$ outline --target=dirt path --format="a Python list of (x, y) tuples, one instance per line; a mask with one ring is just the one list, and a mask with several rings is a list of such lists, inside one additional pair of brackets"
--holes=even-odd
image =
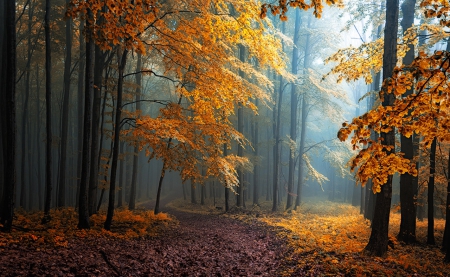
[(67, 248), (36, 249), (32, 246), (27, 246), (19, 244), (7, 247), (0, 247), (0, 276), (42, 276), (46, 275), (59, 276), (278, 276), (282, 259), (285, 252), (284, 243), (271, 232), (257, 224), (245, 224), (238, 221), (220, 216), (185, 213), (165, 208), (164, 210), (174, 215), (179, 221), (179, 227), (157, 237), (138, 240), (98, 239), (88, 238), (70, 242)]

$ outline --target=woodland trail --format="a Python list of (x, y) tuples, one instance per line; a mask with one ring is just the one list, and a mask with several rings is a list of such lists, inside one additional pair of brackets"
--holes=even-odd
[(110, 238), (95, 238), (87, 237), (79, 239), (72, 239), (66, 248), (62, 247), (44, 247), (40, 249), (35, 246), (18, 243), (4, 247), (0, 247), (0, 276), (165, 276), (279, 276), (282, 269), (282, 264), (287, 251), (285, 242), (276, 236), (272, 231), (258, 223), (244, 223), (234, 219), (216, 215), (199, 214), (183, 212), (163, 207), (163, 211), (175, 216), (179, 222), (177, 226), (154, 237), (127, 240)]

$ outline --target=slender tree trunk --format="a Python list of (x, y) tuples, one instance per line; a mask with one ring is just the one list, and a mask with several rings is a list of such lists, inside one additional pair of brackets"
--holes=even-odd
[(118, 69), (119, 76), (118, 77), (118, 85), (117, 100), (115, 116), (114, 138), (113, 155), (111, 169), (110, 185), (109, 200), (108, 206), (107, 217), (103, 227), (107, 230), (110, 230), (113, 216), (114, 212), (115, 198), (115, 189), (117, 168), (118, 156), (119, 152), (120, 136), (121, 113), (122, 107), (123, 83), (123, 76), (127, 58), (128, 50), (124, 50), (120, 58)]
[[(30, 6), (28, 9), (28, 32), (29, 32), (27, 48), (27, 61), (25, 79), (25, 97), (23, 107), (22, 119), (22, 123), (21, 148), (21, 172), (20, 176), (21, 180), (21, 190), (19, 206), (25, 208), (26, 198), (26, 185), (27, 177), (29, 180), (29, 174), (28, 177), (25, 168), (26, 160), (25, 156), (27, 151), (28, 152), (32, 149), (26, 147), (26, 138), (30, 136), (30, 133), (27, 134), (28, 108), (29, 104), (30, 84), (31, 63), (32, 55), (32, 43), (31, 39), (32, 25), (33, 10)], [(31, 194), (29, 194), (29, 199), (33, 198)]]
[(430, 172), (428, 184), (428, 214), (427, 237), (427, 244), (433, 245), (435, 244), (434, 227), (434, 195), (435, 179), (434, 175), (436, 171), (435, 169), (436, 161), (436, 148), (437, 140), (435, 136), (431, 145), (430, 152)]
[[(243, 201), (244, 185), (244, 173), (242, 168), (238, 168), (237, 172), (239, 180), (239, 185), (237, 188), (236, 193), (237, 191), (236, 200), (236, 206), (239, 207), (241, 206)], [(239, 103), (238, 108), (238, 113), (237, 111), (238, 117), (238, 124), (237, 128), (239, 133), (243, 134), (244, 128), (244, 113), (243, 115), (244, 110), (242, 103)], [(243, 45), (239, 45), (239, 57), (241, 62), (245, 62), (246, 60), (246, 50), (244, 46)], [(244, 150), (242, 145), (238, 145), (238, 156), (243, 158), (244, 154)], [(245, 77), (245, 73), (241, 70), (239, 70), (239, 75), (243, 80)]]
[(42, 188), (43, 188), (41, 172), (41, 117), (40, 96), (39, 67), (40, 66), (36, 65), (36, 94), (37, 100), (36, 98), (37, 120), (37, 135), (36, 135), (37, 161), (36, 165), (37, 169), (37, 175), (38, 181), (37, 179), (38, 193), (38, 204), (39, 210), (42, 210), (43, 206), (43, 193)]
[(52, 144), (52, 135), (51, 114), (52, 116), (51, 109), (51, 51), (50, 44), (51, 46), (50, 29), (50, 6), (51, 8), (50, 0), (46, 0), (45, 9), (45, 18), (44, 22), (45, 38), (45, 42), (46, 48), (45, 52), (46, 58), (45, 68), (46, 74), (46, 118), (46, 181), (46, 192), (44, 210), (44, 216), (41, 222), (45, 223), (50, 221), (50, 210), (52, 191), (52, 150), (51, 152)]
[(191, 203), (193, 204), (197, 204), (196, 196), (195, 183), (191, 180), (190, 179), (191, 185)]
[[(132, 176), (130, 191), (130, 195), (129, 208), (131, 210), (135, 209), (136, 197), (136, 192), (138, 172), (139, 156), (139, 147), (137, 142), (134, 147), (133, 163)], [(141, 92), (142, 80), (140, 72), (139, 74), (136, 74), (136, 84), (137, 84), (135, 100), (136, 102), (136, 112), (140, 114), (141, 106), (141, 102), (140, 104), (141, 96)], [(142, 67), (142, 57), (139, 53), (138, 56), (136, 68), (136, 72), (140, 71)]]
[[(303, 158), (304, 150), (305, 146), (307, 117), (308, 117), (308, 96), (304, 92), (302, 98), (301, 119), (301, 123), (300, 144), (298, 153), (299, 157), (298, 162), (299, 166), (298, 175), (298, 183), (296, 200), (294, 209), (297, 209), (301, 202), (301, 193), (303, 182), (304, 177)], [(311, 61), (311, 45), (310, 40), (311, 42), (311, 36), (309, 32), (306, 36), (304, 62), (303, 67), (306, 71), (310, 67)], [(311, 28), (311, 22), (312, 18), (310, 14), (308, 17), (308, 29)]]
[(154, 213), (155, 215), (159, 213), (160, 211), (160, 198), (162, 186), (163, 181), (165, 174), (165, 168), (166, 166), (165, 161), (161, 170), (160, 178), (159, 180), (157, 193), (156, 202), (154, 210)]
[(442, 250), (447, 250), (446, 261), (450, 263), (450, 260), (447, 260), (447, 258), (450, 258), (450, 251), (448, 250), (450, 246), (450, 177), (449, 179), (450, 173), (450, 149), (448, 154), (447, 175), (447, 186), (446, 205), (446, 209), (445, 207), (446, 212), (446, 216), (445, 227), (444, 232)]
[(98, 165), (100, 156), (99, 155), (99, 137), (100, 117), (102, 78), (103, 71), (105, 60), (105, 55), (97, 45), (95, 47), (95, 52), (94, 79), (94, 89), (93, 93), (92, 116), (92, 122), (91, 145), (89, 177), (88, 200), (88, 210), (90, 216), (96, 212), (96, 208), (98, 185)]
[[(374, 218), (372, 224), (372, 230), (370, 238), (365, 250), (370, 255), (383, 256), (386, 254), (388, 246), (388, 237), (389, 217), (392, 194), (392, 174), (385, 184), (381, 186), (381, 192), (377, 194), (375, 208)], [(397, 40), (398, 22), (399, 0), (386, 0), (386, 20), (384, 36), (383, 72), (383, 80), (387, 80), (391, 76), (397, 60)], [(382, 133), (381, 136), (383, 139), (382, 143), (385, 145), (395, 145), (395, 139), (394, 130), (387, 133)], [(382, 106), (390, 106), (393, 104), (394, 98), (393, 94), (383, 95), (383, 99)], [(387, 151), (388, 155), (394, 151)]]
[(16, 170), (15, 166), (16, 162), (15, 152), (16, 146), (16, 128), (15, 105), (15, 91), (16, 69), (16, 43), (15, 8), (15, 0), (5, 0), (0, 3), (0, 38), (1, 60), (0, 64), (1, 72), (0, 71), (1, 84), (5, 85), (5, 89), (1, 96), (0, 107), (2, 127), (9, 132), (2, 132), (3, 170), (4, 189), (0, 209), (0, 221), (3, 225), (3, 230), (7, 232), (11, 232), (14, 210), (14, 195), (16, 184)]
[[(290, 138), (292, 141), (292, 143), (296, 143), (297, 137), (297, 118), (298, 98), (295, 84), (291, 82), (291, 95), (290, 102), (291, 100), (290, 129)], [(289, 158), (289, 167), (288, 180), (287, 197), (286, 210), (292, 208), (294, 195), (294, 182), (295, 164), (295, 160), (296, 152), (294, 147), (290, 147)], [(295, 24), (294, 31), (292, 59), (292, 68), (291, 73), (296, 76), (298, 72), (298, 46), (300, 25), (301, 23), (300, 9), (296, 9)]]
[[(253, 194), (253, 205), (258, 205), (259, 207), (259, 203), (260, 185), (261, 187), (260, 180), (260, 169), (261, 165), (258, 161), (258, 163), (255, 163), (254, 167)], [(259, 158), (259, 123), (257, 118), (254, 123), (253, 143), (255, 151), (255, 157)], [(257, 108), (259, 104), (259, 99), (256, 99), (255, 104)]]
[[(225, 211), (228, 212), (229, 210), (229, 191), (228, 184), (225, 184), (225, 192), (224, 196), (225, 200)], [(228, 149), (226, 144), (224, 144), (223, 149), (223, 155), (225, 158), (228, 154)]]
[(83, 57), (85, 50), (86, 43), (84, 41), (83, 32), (84, 26), (84, 22), (85, 21), (81, 20), (79, 34), (80, 32), (79, 39), (80, 50), (79, 57), (78, 78), (78, 82), (77, 89), (78, 89), (77, 96), (77, 121), (78, 125), (77, 128), (78, 132), (77, 141), (77, 177), (76, 198), (76, 202), (75, 207), (79, 206), (80, 183), (77, 181), (81, 179), (82, 164), (83, 142), (83, 117), (84, 119), (83, 110), (83, 99), (85, 67), (85, 60)]
[[(86, 58), (85, 79), (84, 108), (83, 131), (83, 140), (82, 153), (81, 170), (79, 190), (79, 216), (78, 229), (89, 229), (90, 227), (89, 221), (88, 200), (88, 183), (89, 177), (90, 155), (90, 136), (92, 119), (91, 112), (91, 98), (93, 94), (94, 88), (94, 45), (93, 40), (89, 38), (86, 43)], [(92, 36), (91, 23), (86, 19), (86, 37), (91, 38)], [(88, 18), (92, 18), (92, 13), (89, 9), (88, 14)]]
[(124, 165), (125, 161), (124, 154), (124, 142), (121, 142), (120, 145), (120, 155), (122, 156), (120, 160), (119, 174), (118, 185), (118, 203), (117, 207), (122, 207), (123, 205), (123, 193), (124, 185), (123, 187), (124, 181)]
[[(66, 28), (65, 32), (66, 38), (66, 56), (64, 66), (64, 97), (62, 110), (61, 135), (61, 152), (60, 169), (58, 187), (58, 194), (57, 207), (64, 207), (66, 204), (66, 194), (65, 196), (66, 188), (66, 172), (67, 150), (68, 131), (69, 121), (69, 108), (70, 90), (70, 86), (72, 46), (72, 31), (71, 27), (72, 23), (71, 17), (66, 20)], [(68, 5), (70, 1), (66, 0), (66, 4)]]

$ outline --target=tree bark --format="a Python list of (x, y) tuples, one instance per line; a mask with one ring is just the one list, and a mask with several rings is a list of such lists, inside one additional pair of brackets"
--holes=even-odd
[[(64, 67), (64, 97), (62, 111), (61, 134), (61, 152), (60, 169), (58, 187), (58, 192), (57, 207), (64, 207), (66, 204), (66, 194), (65, 196), (66, 188), (66, 172), (67, 150), (68, 131), (69, 121), (69, 109), (70, 87), (71, 66), (72, 46), (72, 28), (71, 30), (72, 21), (70, 17), (66, 20), (66, 28), (65, 32), (66, 40), (66, 49)], [(70, 1), (66, 0), (66, 4), (68, 5)]]
[[(236, 191), (237, 192), (236, 197), (236, 206), (239, 207), (241, 206), (244, 199), (243, 200), (244, 186), (244, 173), (242, 168), (238, 168), (237, 172), (239, 180), (239, 184)], [(244, 113), (243, 115), (244, 109), (243, 104), (239, 102), (237, 115), (238, 115), (237, 129), (239, 133), (243, 134), (244, 128)], [(241, 62), (245, 62), (246, 60), (246, 50), (244, 46), (240, 44), (239, 47), (239, 58)], [(239, 158), (244, 156), (243, 146), (238, 144), (238, 154)], [(239, 70), (239, 75), (243, 80), (245, 77), (245, 73), (241, 70)]]
[(113, 216), (114, 212), (115, 198), (115, 189), (117, 168), (120, 140), (120, 131), (122, 103), (123, 87), (123, 76), (127, 58), (128, 50), (124, 50), (120, 58), (118, 69), (118, 82), (117, 89), (118, 87), (117, 96), (115, 118), (114, 136), (113, 155), (111, 169), (110, 186), (108, 207), (106, 220), (104, 224), (104, 229), (110, 230)]
[[(417, 192), (418, 188), (413, 183), (413, 176), (407, 173), (400, 175), (400, 192), (401, 214), (400, 230), (398, 235), (398, 239), (406, 243), (412, 243), (416, 242), (416, 206)], [(403, 17), (401, 25), (404, 32), (414, 24), (414, 13), (416, 0), (405, 0), (401, 6)], [(413, 146), (413, 136), (408, 137), (401, 135), (401, 152), (405, 153), (404, 158), (412, 160), (414, 155)], [(414, 44), (409, 44), (409, 49), (406, 55), (403, 59), (403, 64), (408, 65), (412, 63), (414, 59)], [(409, 89), (404, 95), (405, 97), (413, 93), (413, 89)]]
[[(130, 196), (129, 207), (130, 211), (135, 209), (136, 197), (136, 192), (138, 172), (139, 156), (139, 148), (137, 142), (134, 147), (133, 163), (132, 176), (130, 191)], [(136, 102), (136, 112), (140, 114), (141, 106), (141, 94), (142, 78), (141, 73), (136, 74), (136, 84), (137, 84), (135, 100)], [(142, 67), (142, 55), (138, 54), (136, 69), (136, 73), (140, 71)]]
[[(83, 142), (82, 153), (81, 170), (79, 190), (79, 216), (78, 229), (89, 229), (90, 227), (89, 221), (88, 200), (88, 191), (87, 193), (89, 176), (90, 154), (90, 135), (92, 121), (91, 108), (91, 96), (93, 95), (94, 87), (94, 43), (92, 39), (92, 32), (89, 20), (86, 20), (86, 35), (87, 39), (86, 46), (85, 79), (84, 108), (83, 131)], [(89, 9), (87, 17), (92, 18), (92, 13)]]
[[(260, 183), (260, 170), (261, 164), (259, 163), (255, 163), (254, 167), (253, 194), (253, 205), (259, 205)], [(255, 157), (259, 158), (259, 123), (257, 118), (254, 123), (253, 146), (254, 144), (255, 153)], [(259, 105), (259, 101), (257, 98), (255, 102), (256, 107), (260, 106)], [(215, 195), (215, 190), (214, 192), (214, 197)]]
[(84, 26), (84, 22), (82, 19), (80, 23), (79, 38), (79, 43), (80, 47), (78, 72), (77, 97), (77, 135), (77, 175), (76, 200), (75, 207), (79, 207), (79, 200), (80, 188), (78, 180), (80, 180), (81, 176), (82, 166), (83, 140), (83, 90), (85, 70), (85, 61), (83, 57), (85, 50), (86, 43), (84, 41), (83, 32)]
[[(301, 202), (301, 194), (304, 176), (303, 160), (303, 156), (305, 145), (307, 117), (308, 117), (308, 101), (306, 93), (303, 93), (302, 99), (301, 118), (301, 125), (300, 142), (298, 154), (299, 156), (298, 161), (299, 167), (298, 176), (298, 180), (297, 195), (294, 209), (297, 209)], [(306, 36), (305, 47), (304, 61), (303, 68), (305, 69), (305, 73), (310, 66), (311, 60), (311, 49), (310, 40), (311, 35), (309, 32)], [(308, 28), (311, 28), (311, 22), (312, 18), (310, 14), (308, 17), (308, 25), (307, 23)]]
[[(381, 186), (381, 192), (377, 194), (375, 208), (374, 218), (372, 224), (372, 232), (365, 250), (369, 255), (382, 256), (386, 254), (388, 246), (388, 237), (389, 217), (392, 194), (392, 174), (385, 184)], [(389, 82), (397, 59), (397, 38), (398, 24), (399, 0), (386, 0), (386, 21), (384, 35), (383, 71), (383, 79), (385, 82)], [(382, 143), (385, 145), (395, 145), (395, 139), (394, 130), (380, 134), (383, 139)], [(390, 106), (393, 104), (394, 98), (393, 94), (384, 93), (383, 98), (382, 106)], [(388, 155), (394, 152), (392, 150), (387, 152)]]
[(50, 221), (50, 211), (52, 191), (52, 150), (51, 152), (52, 144), (52, 128), (51, 121), (52, 123), (51, 94), (51, 49), (50, 26), (50, 0), (46, 0), (45, 9), (45, 18), (44, 22), (45, 38), (45, 52), (46, 60), (45, 64), (46, 78), (45, 77), (46, 85), (46, 152), (46, 163), (45, 161), (46, 169), (46, 189), (44, 209), (44, 216), (41, 223), (45, 223)]
[(436, 148), (437, 140), (435, 136), (431, 145), (430, 152), (430, 171), (428, 183), (428, 214), (427, 237), (427, 244), (433, 245), (435, 244), (434, 227), (434, 195), (435, 179), (434, 175), (436, 171), (435, 169), (436, 161)]
[(100, 157), (99, 152), (99, 135), (101, 104), (102, 77), (104, 66), (105, 53), (96, 45), (95, 47), (94, 84), (93, 98), (92, 111), (91, 145), (89, 177), (88, 200), (88, 207), (89, 215), (96, 213), (96, 208), (98, 185), (98, 166)]
[[(19, 206), (25, 208), (26, 198), (26, 181), (27, 175), (25, 167), (26, 161), (26, 152), (30, 152), (30, 148), (26, 149), (27, 128), (29, 99), (30, 89), (31, 62), (32, 56), (32, 44), (31, 40), (32, 24), (33, 9), (29, 6), (28, 13), (28, 30), (27, 57), (27, 61), (25, 79), (25, 97), (23, 107), (22, 119), (21, 152), (21, 172), (20, 176), (21, 180), (21, 190)], [(31, 199), (33, 195), (29, 194), (29, 198)], [(30, 187), (30, 183), (27, 185)], [(27, 134), (30, 136), (30, 133)]]
[[(291, 92), (290, 99), (291, 103), (290, 126), (290, 138), (294, 144), (296, 143), (297, 135), (297, 117), (298, 99), (296, 85), (297, 84), (291, 83)], [(295, 162), (295, 157), (296, 153), (295, 149), (291, 145), (289, 153), (289, 165), (288, 182), (287, 195), (286, 210), (291, 209), (293, 204), (294, 192), (294, 184)], [(300, 13), (300, 9), (296, 9), (294, 32), (293, 42), (292, 63), (291, 73), (296, 76), (298, 72), (298, 57), (299, 53), (298, 49), (299, 33), (301, 20)]]

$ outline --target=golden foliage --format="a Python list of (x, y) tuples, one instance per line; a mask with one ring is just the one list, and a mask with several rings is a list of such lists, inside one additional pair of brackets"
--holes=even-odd
[(116, 210), (113, 220), (115, 223), (111, 231), (107, 231), (102, 228), (106, 218), (106, 213), (102, 211), (96, 214), (91, 217), (91, 228), (88, 230), (80, 230), (76, 228), (78, 221), (78, 214), (72, 207), (58, 210), (51, 210), (50, 215), (52, 219), (49, 223), (43, 224), (41, 222), (43, 216), (43, 212), (38, 212), (28, 213), (22, 210), (16, 211), (15, 226), (21, 226), (9, 233), (0, 233), (0, 246), (15, 243), (24, 243), (39, 246), (55, 246), (66, 247), (71, 239), (87, 237), (100, 237), (124, 239), (152, 236), (156, 235), (174, 222), (167, 214), (161, 213), (154, 215), (153, 211), (138, 210), (132, 211), (125, 209)]
[[(270, 203), (262, 203), (263, 210), (258, 212), (258, 218), (253, 214), (238, 214), (229, 216), (248, 222), (260, 221), (274, 228), (278, 235), (287, 240), (294, 251), (293, 260), (287, 261), (290, 266), (283, 274), (283, 276), (292, 276), (296, 269), (306, 270), (305, 274), (314, 274), (316, 266), (318, 272), (325, 272), (331, 276), (413, 276), (414, 274), (432, 276), (446, 276), (450, 273), (450, 269), (441, 263), (445, 255), (438, 248), (424, 247), (416, 245), (405, 245), (397, 241), (395, 237), (399, 233), (400, 219), (400, 214), (391, 211), (389, 232), (390, 248), (386, 258), (375, 258), (363, 255), (362, 251), (367, 244), (370, 233), (370, 222), (364, 219), (357, 208), (350, 205), (316, 199), (311, 199), (300, 206), (300, 210), (280, 213), (270, 213)], [(427, 222), (417, 222), (417, 237), (420, 242), (426, 242)], [(438, 239), (442, 237), (445, 223), (444, 219), (435, 219), (435, 227)]]
[[(443, 51), (437, 51), (429, 56), (421, 52), (411, 65), (396, 67), (392, 78), (384, 81), (383, 88), (380, 93), (381, 99), (387, 94), (394, 94), (396, 98), (393, 106), (379, 107), (366, 113), (360, 117), (354, 118), (350, 124), (344, 123), (342, 128), (338, 131), (338, 136), (341, 141), (346, 140), (353, 131), (351, 142), (354, 149), (359, 149), (361, 144), (368, 148), (360, 150), (351, 161), (352, 170), (359, 166), (357, 174), (358, 180), (364, 184), (368, 178), (373, 178), (375, 186), (378, 191), (378, 185), (382, 185), (386, 179), (386, 175), (395, 172), (417, 174), (414, 163), (402, 157), (402, 153), (397, 152), (387, 155), (383, 150), (394, 150), (393, 146), (387, 146), (381, 145), (380, 141), (374, 141), (370, 139), (370, 131), (372, 130), (378, 133), (385, 133), (395, 128), (402, 134), (408, 137), (414, 134), (422, 136), (422, 147), (428, 148), (435, 137), (440, 141), (450, 141), (448, 130), (450, 126), (450, 118), (448, 101), (450, 90), (449, 81), (450, 53)], [(405, 92), (411, 89), (415, 90), (413, 94), (404, 97)]]
[(288, 20), (286, 14), (289, 7), (294, 8), (299, 8), (305, 10), (313, 9), (313, 14), (318, 18), (320, 18), (323, 11), (324, 2), (328, 5), (335, 5), (342, 8), (343, 2), (340, 0), (311, 0), (309, 4), (303, 0), (279, 0), (277, 4), (263, 4), (261, 7), (260, 18), (265, 18), (269, 9), (271, 13), (274, 17), (275, 16), (279, 15), (280, 20), (284, 21)]

